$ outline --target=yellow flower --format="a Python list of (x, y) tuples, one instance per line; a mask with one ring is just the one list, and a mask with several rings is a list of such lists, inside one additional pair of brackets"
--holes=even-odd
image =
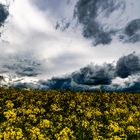
[(36, 114), (40, 113), (40, 109), (37, 107), (36, 106), (33, 110), (34, 113)]
[(29, 114), (29, 119), (33, 121), (34, 122), (38, 121), (37, 120), (36, 116), (33, 114)]
[(133, 105), (132, 105), (131, 109), (134, 111), (137, 111), (137, 106)]
[(59, 108), (56, 104), (53, 104), (52, 106), (51, 104), (52, 111), (58, 112), (59, 111), (63, 109)]
[(77, 103), (73, 100), (72, 99), (69, 105), (70, 108), (74, 108), (76, 104)]
[(128, 122), (133, 122), (133, 117), (131, 116), (128, 117)]
[(16, 140), (18, 140), (22, 138), (23, 136), (23, 134), (22, 129), (18, 128), (18, 131), (16, 133)]
[(66, 135), (61, 135), (63, 136), (58, 136), (57, 140), (69, 140), (69, 137)]
[(41, 114), (45, 113), (47, 111), (43, 108), (41, 108), (40, 111)]
[(87, 128), (89, 124), (90, 123), (86, 120), (82, 120), (82, 127)]
[(88, 110), (90, 111), (85, 112), (85, 116), (90, 119), (92, 116), (92, 111)]
[(109, 115), (109, 112), (108, 111), (104, 111), (104, 115)]
[(135, 132), (136, 130), (134, 126), (128, 126), (127, 129), (129, 132)]
[(119, 131), (124, 130), (120, 128), (117, 122), (112, 122), (112, 120), (109, 126), (109, 129), (113, 131), (115, 133)]
[(32, 109), (27, 109), (25, 112), (27, 115), (32, 113)]
[(3, 136), (3, 135), (0, 131), (0, 140), (2, 140)]
[(14, 107), (14, 102), (13, 104), (11, 100), (7, 100), (9, 101), (6, 101), (6, 106), (9, 110), (10, 109)]
[(38, 136), (38, 140), (50, 140), (46, 138), (45, 138), (43, 134), (41, 134)]
[(7, 134), (4, 130), (3, 136), (4, 134), (4, 140), (9, 140), (10, 136), (8, 132)]
[(41, 105), (42, 103), (42, 101), (37, 101), (36, 104)]
[(69, 139), (75, 140), (76, 139), (73, 135), (73, 131), (67, 127), (66, 127), (61, 131), (59, 132), (61, 133), (56, 135), (57, 139), (58, 140), (71, 140)]
[(97, 110), (96, 112), (95, 110), (95, 115), (98, 116), (102, 115), (102, 113), (101, 112)]
[(18, 140), (22, 138), (23, 138), (23, 134), (22, 129), (18, 128), (14, 128), (12, 125), (11, 127), (7, 127), (5, 131), (3, 132), (3, 136), (4, 140), (16, 140), (14, 139)]
[(33, 128), (29, 129), (30, 135), (31, 140), (33, 140), (37, 139), (39, 135), (41, 135), (40, 129), (37, 127), (31, 127)]
[(15, 111), (13, 110), (9, 110), (5, 112), (4, 113), (5, 117), (10, 121), (12, 121), (16, 120), (16, 115), (17, 115)]
[(45, 119), (41, 121), (40, 126), (42, 128), (50, 128), (51, 126), (51, 122), (49, 120)]
[(114, 136), (114, 140), (120, 140), (122, 139), (118, 136)]

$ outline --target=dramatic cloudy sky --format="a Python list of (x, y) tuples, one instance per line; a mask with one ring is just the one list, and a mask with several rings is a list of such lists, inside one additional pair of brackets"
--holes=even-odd
[[(140, 44), (140, 1), (138, 0), (0, 0), (0, 3), (8, 6), (9, 16), (4, 21), (4, 26), (1, 26), (0, 49), (0, 70), (1, 74), (6, 73), (16, 75), (20, 77), (26, 77), (46, 80), (55, 77), (61, 76), (66, 74), (73, 78), (76, 83), (77, 84), (89, 86), (90, 85), (106, 85), (113, 84), (113, 82), (119, 83), (121, 81), (126, 81), (131, 81), (127, 79), (130, 74), (133, 82), (139, 77), (135, 75), (135, 72), (139, 72), (140, 62), (139, 64)], [(123, 75), (124, 70), (118, 65), (123, 62), (129, 64), (128, 60), (132, 60), (132, 64), (138, 61), (136, 65), (136, 70), (131, 70), (125, 67), (129, 72)], [(96, 79), (100, 79), (102, 72), (102, 77), (107, 74), (100, 70), (110, 71), (109, 76), (102, 79), (105, 82), (97, 82)], [(89, 76), (87, 81), (80, 79), (83, 72), (84, 77)], [(3, 10), (0, 10), (0, 19), (2, 14), (1, 14)], [(124, 62), (125, 56), (127, 60)], [(132, 66), (131, 63), (128, 67)], [(95, 76), (96, 74), (100, 76)], [(84, 73), (82, 70), (83, 67)], [(90, 68), (91, 74), (89, 71)], [(103, 64), (108, 63), (110, 64)]]

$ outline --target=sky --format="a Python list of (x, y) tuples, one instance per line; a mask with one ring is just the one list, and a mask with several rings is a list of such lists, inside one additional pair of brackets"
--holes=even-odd
[(70, 74), (88, 65), (93, 64), (102, 65), (105, 63), (109, 63), (116, 65), (117, 62), (121, 57), (126, 56), (135, 52), (138, 57), (140, 53), (139, 45), (140, 47), (140, 1), (136, 0), (98, 0), (34, 0), (0, 0), (0, 4), (9, 5), (8, 12), (9, 10), (9, 15), (5, 21), (3, 27), (1, 27), (0, 48), (1, 55), (0, 56), (0, 61), (1, 73), (8, 73), (22, 77), (28, 77), (43, 80)]

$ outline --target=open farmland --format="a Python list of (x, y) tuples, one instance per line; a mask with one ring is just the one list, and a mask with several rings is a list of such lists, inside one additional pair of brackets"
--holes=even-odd
[(99, 91), (92, 93), (88, 93), (84, 92), (80, 93), (75, 93), (63, 91), (50, 91), (28, 90), (4, 89), (0, 89), (0, 140), (64, 140), (126, 140), (138, 140), (140, 137), (140, 94), (114, 93), (103, 93)]

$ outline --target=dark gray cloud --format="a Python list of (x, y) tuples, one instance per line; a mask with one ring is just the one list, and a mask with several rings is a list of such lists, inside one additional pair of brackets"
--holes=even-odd
[(114, 68), (112, 64), (104, 64), (103, 66), (95, 65), (88, 65), (88, 66), (83, 68), (79, 71), (75, 72), (70, 75), (65, 77), (53, 78), (46, 83), (47, 82), (41, 82), (41, 85), (45, 85), (43, 87), (47, 86), (47, 87), (52, 89), (67, 90), (76, 90), (76, 91), (80, 90), (84, 90), (86, 87), (88, 90), (88, 86), (104, 85), (108, 85), (110, 84), (112, 79), (113, 79), (114, 73)]
[[(131, 3), (130, 1), (122, 0), (78, 0), (77, 5), (76, 3), (74, 15), (78, 20), (79, 22), (83, 27), (83, 36), (92, 40), (94, 45), (103, 44), (103, 45), (111, 43), (114, 37), (118, 38), (119, 35), (119, 41), (121, 41), (127, 43), (132, 43), (139, 42), (140, 40), (140, 21), (139, 17), (135, 19), (134, 18), (137, 13), (134, 15), (128, 12), (132, 10), (134, 13), (136, 5), (136, 2), (139, 6), (140, 4), (135, 1)], [(114, 16), (115, 17), (117, 18), (115, 20)], [(140, 11), (136, 11), (136, 12), (140, 12)]]
[(140, 19), (136, 19), (132, 21), (127, 25), (127, 26), (125, 30), (125, 33), (129, 36), (133, 36), (136, 32), (140, 30)]
[(94, 39), (94, 42), (92, 42), (96, 45), (101, 44), (108, 44), (112, 41), (112, 37), (113, 35), (116, 31), (112, 29), (113, 30), (108, 31), (104, 30), (102, 26), (96, 19), (100, 13), (99, 14), (99, 9), (102, 14), (104, 11), (104, 16), (107, 17), (109, 17), (111, 13), (119, 8), (124, 8), (125, 6), (124, 2), (120, 1), (110, 0), (79, 0), (77, 3), (75, 10), (75, 14), (74, 12), (75, 17), (77, 17), (79, 22), (83, 25), (83, 33), (84, 37)]
[(113, 79), (114, 73), (114, 68), (112, 64), (104, 64), (103, 66), (95, 65), (90, 65), (84, 68), (83, 68), (78, 72), (73, 73), (72, 76), (73, 80), (78, 84), (87, 85), (106, 85), (110, 84), (112, 79)]
[(128, 24), (125, 29), (125, 31), (124, 31), (127, 36), (127, 41), (131, 42), (134, 43), (132, 42), (136, 42), (140, 41), (140, 19), (136, 19), (134, 20), (133, 20), (129, 23)]
[(119, 59), (117, 63), (116, 70), (116, 74), (122, 78), (125, 78), (129, 76), (130, 75), (134, 74), (138, 72), (140, 72), (140, 60), (139, 56), (137, 56), (133, 53), (127, 56), (124, 56)]
[[(9, 15), (8, 7), (0, 3), (0, 29), (3, 25), (4, 27), (4, 24)], [(0, 31), (0, 36), (1, 38), (1, 34), (2, 34)]]
[[(41, 1), (36, 0), (32, 0), (33, 4), (37, 7), (42, 11), (44, 12), (48, 12), (53, 17), (53, 26), (57, 29), (62, 30), (60, 31), (65, 31), (68, 29), (75, 29), (80, 26), (77, 25), (82, 25), (82, 33), (84, 37), (91, 40), (94, 46), (100, 45), (107, 45), (111, 43), (112, 43), (113, 39), (118, 39), (118, 41), (122, 41), (124, 43), (132, 43), (139, 42), (140, 40), (139, 25), (139, 20), (140, 16), (138, 14), (140, 11), (138, 8), (140, 4), (137, 0), (133, 0), (133, 2), (130, 0), (59, 0), (59, 2), (56, 0), (39, 0)], [(129, 12), (132, 11), (134, 12)]]
[[(61, 90), (82, 91), (94, 91), (98, 89), (102, 89), (100, 90), (105, 91), (114, 92), (112, 91), (121, 92), (140, 92), (140, 60), (140, 56), (139, 56), (134, 53), (133, 53), (126, 56), (121, 57), (116, 63), (116, 65), (113, 63), (108, 64), (106, 63), (102, 65), (97, 65), (91, 64), (87, 66), (82, 68), (78, 71), (72, 73), (72, 74), (60, 77), (55, 77), (49, 80), (42, 80), (35, 82), (30, 82), (16, 81), (11, 84), (11, 86), (14, 86), (18, 88), (24, 88), (45, 89)], [(20, 68), (23, 70), (27, 69), (27, 71), (32, 73), (34, 77), (35, 75), (32, 69), (34, 67), (35, 70), (36, 64), (32, 64), (31, 65), (32, 61), (29, 66), (33, 66), (31, 69), (28, 67)], [(21, 74), (25, 76), (31, 76), (26, 73), (27, 72), (22, 71)], [(2, 76), (0, 81), (4, 81), (4, 76)], [(19, 73), (20, 69), (14, 66), (14, 69), (17, 68)]]
[(10, 73), (10, 74), (14, 73), (18, 76), (20, 76), (25, 77), (23, 76), (33, 77), (37, 76), (40, 72), (40, 65), (41, 65), (38, 61), (28, 58), (29, 59), (24, 58), (20, 59), (22, 58), (13, 57), (15, 58), (8, 58), (8, 60), (7, 64), (1, 63), (1, 65), (0, 72), (3, 73)]
[[(39, 88), (48, 89), (63, 90), (82, 91), (92, 91), (98, 89), (100, 89), (104, 91), (115, 91), (120, 92), (124, 91), (131, 92), (139, 92), (140, 90), (140, 61), (140, 57), (138, 56), (134, 53), (133, 53), (126, 56), (121, 57), (117, 62), (116, 66), (113, 65), (115, 64), (110, 64), (96, 65), (92, 64), (80, 69), (80, 70), (69, 75), (62, 77), (57, 78), (57, 77), (47, 81), (40, 81)], [(118, 77), (120, 77), (119, 80), (118, 79), (117, 81)]]
[(132, 82), (131, 86), (125, 88), (123, 91), (128, 92), (140, 92), (140, 81), (137, 81), (133, 83)]
[(45, 88), (46, 86), (51, 89), (58, 90), (65, 90), (63, 89), (68, 90), (69, 90), (71, 85), (71, 77), (65, 77), (63, 78), (53, 78), (47, 82), (47, 83), (42, 81), (40, 82), (43, 87), (43, 84)]
[(7, 18), (9, 14), (8, 9), (8, 7), (4, 6), (6, 5), (0, 4), (0, 27), (4, 25), (5, 21)]

